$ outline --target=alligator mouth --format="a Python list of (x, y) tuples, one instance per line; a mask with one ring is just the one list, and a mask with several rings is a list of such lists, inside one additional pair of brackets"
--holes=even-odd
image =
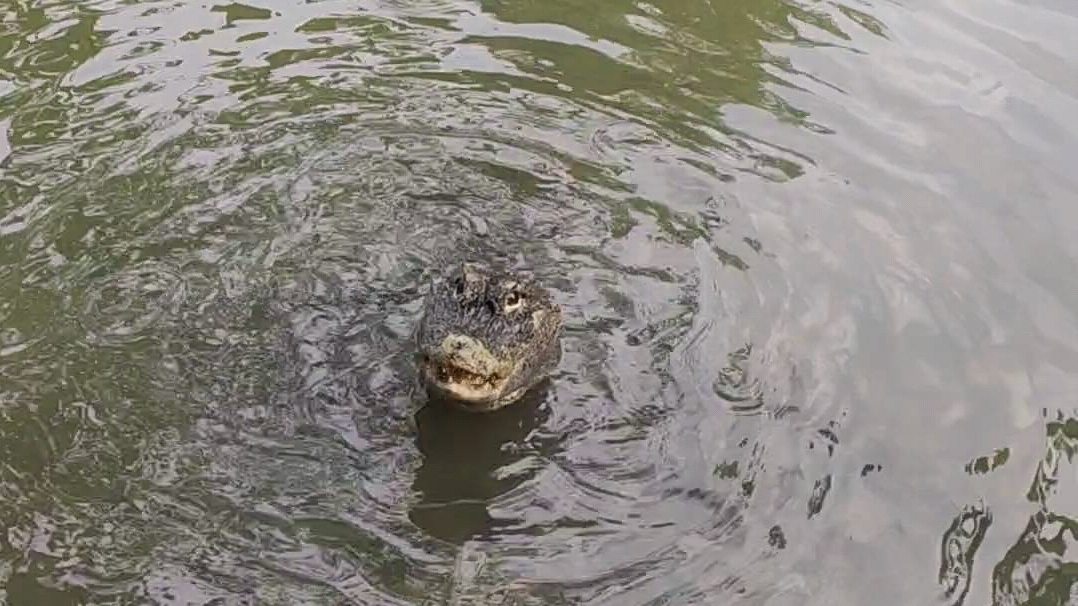
[(463, 368), (448, 361), (435, 359), (424, 356), (422, 362), (424, 371), (430, 384), (445, 395), (466, 403), (483, 403), (497, 398), (505, 384), (505, 379), (497, 374), (490, 375), (479, 373)]
[(440, 363), (432, 362), (431, 367), (437, 381), (442, 384), (454, 384), (466, 386), (472, 389), (482, 389), (493, 390), (499, 381), (497, 376), (491, 376), (473, 372), (449, 363)]
[(499, 399), (506, 386), (511, 366), (494, 354), (479, 340), (469, 336), (453, 334), (446, 337), (437, 347), (423, 352), (421, 364), (427, 383), (440, 395), (472, 406), (488, 404)]

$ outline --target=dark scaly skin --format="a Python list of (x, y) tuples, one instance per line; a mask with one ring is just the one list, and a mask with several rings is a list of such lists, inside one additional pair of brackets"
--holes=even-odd
[(470, 411), (489, 411), (504, 407), (518, 400), (557, 367), (562, 355), (560, 340), (563, 320), (560, 308), (545, 290), (528, 277), (521, 274), (489, 270), (473, 264), (460, 264), (435, 281), (427, 299), (416, 334), (420, 380), (431, 395), (452, 401)]

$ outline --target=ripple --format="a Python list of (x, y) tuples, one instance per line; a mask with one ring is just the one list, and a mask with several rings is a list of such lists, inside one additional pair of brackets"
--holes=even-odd
[(119, 346), (143, 336), (149, 331), (160, 327), (154, 326), (169, 312), (175, 313), (177, 305), (184, 301), (186, 293), (183, 274), (177, 269), (159, 263), (145, 262), (127, 272), (112, 274), (108, 283), (99, 285), (97, 289), (87, 294), (85, 307), (83, 312), (84, 322), (108, 318), (109, 324), (99, 326), (87, 326), (87, 342), (94, 345), (105, 344)]
[[(1072, 422), (1062, 411), (1076, 381), (1072, 212), (1072, 51), (1063, 43), (1075, 17), (1062, 7), (985, 1), (966, 6), (818, 5), (768, 0), (748, 4), (463, 2), (124, 3), (104, 0), (90, 4), (11, 5), (0, 29), (0, 159), (0, 495), (9, 506), (0, 515), (0, 575), (8, 602), (297, 603), (860, 603), (883, 592), (902, 602), (1026, 601), (1039, 590), (1064, 596), (1072, 527), (1065, 473)], [(563, 362), (551, 381), (519, 406), (479, 417), (423, 405), (407, 348), (429, 277), (438, 267), (471, 255), (534, 270), (566, 312)], [(1021, 469), (1037, 469), (1032, 493), (1011, 489)]]

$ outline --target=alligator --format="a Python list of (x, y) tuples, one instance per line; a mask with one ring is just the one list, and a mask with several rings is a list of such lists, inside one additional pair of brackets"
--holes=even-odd
[(525, 274), (494, 269), (467, 262), (454, 266), (432, 285), (416, 333), (419, 377), (428, 394), (472, 411), (492, 411), (516, 402), (551, 373), (561, 361), (562, 311), (546, 290)]

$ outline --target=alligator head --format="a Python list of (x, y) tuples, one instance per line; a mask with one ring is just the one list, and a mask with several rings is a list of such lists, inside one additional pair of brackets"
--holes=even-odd
[(519, 399), (557, 367), (562, 355), (560, 340), (562, 324), (561, 310), (546, 291), (525, 275), (486, 269), (470, 262), (455, 267), (432, 285), (417, 331), (418, 359), (421, 380), (431, 394), (455, 402), (468, 410), (487, 411), (503, 407)]

